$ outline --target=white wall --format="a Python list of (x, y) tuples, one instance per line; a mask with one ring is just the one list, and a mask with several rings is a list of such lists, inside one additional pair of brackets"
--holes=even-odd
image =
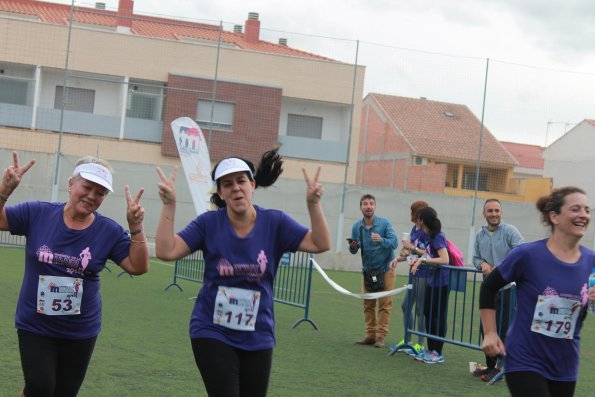
[(287, 135), (287, 114), (295, 114), (323, 118), (321, 140), (343, 142), (348, 139), (349, 124), (349, 107), (345, 105), (335, 104), (316, 101), (310, 101), (284, 97), (282, 100), (281, 109), (279, 135)]
[(545, 149), (543, 154), (544, 162), (544, 177), (548, 177), (553, 178), (553, 187), (558, 187), (570, 185), (578, 186), (586, 191), (591, 200), (592, 206), (595, 206), (595, 126), (586, 121), (583, 121)]
[[(121, 83), (112, 82), (99, 80), (95, 77), (92, 79), (73, 77), (69, 77), (68, 82), (68, 86), (76, 88), (95, 90), (94, 114), (113, 116), (119, 117), (121, 113)], [(40, 106), (46, 108), (54, 108), (54, 103), (56, 86), (64, 86), (64, 76), (63, 72), (48, 71), (47, 69), (42, 72), (42, 84), (40, 98)]]

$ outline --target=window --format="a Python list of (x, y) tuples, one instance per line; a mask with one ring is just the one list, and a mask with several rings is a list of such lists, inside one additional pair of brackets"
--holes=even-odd
[[(212, 106), (213, 102), (206, 100), (199, 100), (197, 108), (197, 124), (203, 128), (224, 131), (233, 131), (234, 113), (235, 105), (231, 103), (219, 102), (214, 102), (214, 110), (211, 112)], [(212, 113), (212, 124), (211, 121), (211, 114)]]
[(287, 136), (291, 136), (307, 138), (318, 139), (320, 140), (322, 136), (322, 126), (323, 118), (293, 114), (288, 114), (287, 125)]
[(129, 83), (126, 113), (127, 117), (151, 120), (161, 120), (163, 97), (163, 85), (158, 83), (148, 81), (132, 80)]
[[(462, 189), (475, 190), (475, 184), (476, 172), (464, 172), (463, 175), (462, 185)], [(478, 191), (488, 191), (488, 180), (486, 172), (480, 172), (478, 176)]]
[(5, 77), (0, 77), (0, 103), (6, 103), (18, 105), (28, 105), (28, 100), (31, 80), (29, 80)]
[(62, 109), (63, 92), (67, 93), (64, 99), (64, 109), (66, 110), (82, 112), (93, 113), (94, 107), (95, 90), (78, 88), (68, 87), (65, 92), (63, 86), (56, 86), (54, 105), (55, 109)]

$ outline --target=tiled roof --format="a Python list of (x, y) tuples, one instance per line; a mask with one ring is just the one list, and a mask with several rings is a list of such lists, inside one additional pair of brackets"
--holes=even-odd
[[(444, 161), (448, 160), (468, 163), (477, 162), (481, 124), (475, 115), (464, 105), (422, 99), (392, 96), (374, 93), (370, 93), (367, 97), (374, 100), (397, 129), (409, 143), (411, 149), (415, 155), (432, 158)], [(495, 166), (508, 167), (517, 165), (516, 161), (484, 125), (481, 156), (481, 163)]]
[(501, 141), (502, 145), (507, 149), (518, 162), (520, 167), (544, 170), (544, 161), (542, 155), (544, 148), (540, 146), (510, 142)]
[[(132, 25), (130, 29), (131, 33), (136, 35), (174, 40), (182, 40), (182, 38), (191, 38), (201, 40), (218, 41), (220, 26), (133, 14)], [(60, 4), (31, 0), (0, 0), (0, 13), (11, 13), (37, 17), (40, 21), (53, 24), (67, 25), (70, 13), (70, 5)], [(238, 33), (223, 31), (221, 37), (223, 42), (241, 49), (274, 54), (332, 61), (329, 58), (299, 50), (286, 46), (260, 40), (253, 42), (246, 40), (243, 33)], [(105, 10), (76, 6), (73, 18), (75, 22), (92, 25), (116, 28), (118, 15), (116, 11)]]

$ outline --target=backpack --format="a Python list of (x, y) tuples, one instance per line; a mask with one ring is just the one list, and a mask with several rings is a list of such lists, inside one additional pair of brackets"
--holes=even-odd
[(452, 266), (464, 267), (465, 265), (464, 261), (464, 257), (461, 251), (450, 240), (446, 240), (449, 259), (449, 265)]

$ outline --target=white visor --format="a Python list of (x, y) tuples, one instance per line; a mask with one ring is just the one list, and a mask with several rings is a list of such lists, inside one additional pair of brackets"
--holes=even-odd
[(84, 163), (86, 164), (81, 164), (76, 167), (72, 175), (73, 176), (79, 175), (83, 178), (87, 180), (98, 184), (113, 192), (112, 183), (112, 174), (107, 168), (102, 165), (95, 163)]
[(248, 172), (251, 178), (254, 178), (251, 170), (247, 163), (240, 159), (236, 158), (228, 158), (221, 161), (217, 166), (215, 173), (215, 181), (224, 176), (232, 173), (239, 172)]

